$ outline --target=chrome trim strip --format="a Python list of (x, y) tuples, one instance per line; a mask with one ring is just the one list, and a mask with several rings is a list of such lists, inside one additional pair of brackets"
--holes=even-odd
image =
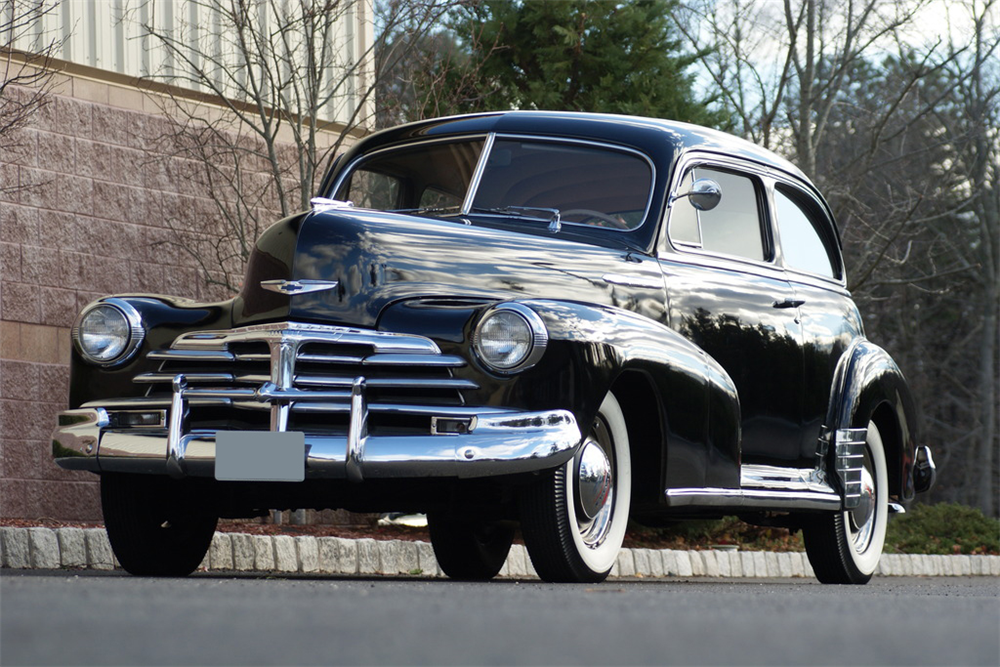
[[(387, 388), (449, 389), (478, 389), (479, 385), (471, 380), (452, 378), (397, 378), (371, 378), (365, 380), (369, 387)], [(295, 386), (312, 387), (350, 387), (354, 382), (345, 378), (311, 377), (295, 376)]]
[(788, 468), (773, 466), (745, 464), (741, 469), (741, 488), (718, 488), (712, 487), (667, 489), (665, 493), (668, 506), (702, 505), (712, 507), (729, 507), (741, 509), (794, 509), (833, 510), (841, 508), (841, 499), (837, 491), (826, 483), (820, 471), (813, 469)]
[[(195, 373), (185, 373), (187, 381), (193, 383), (220, 382), (232, 382), (236, 381), (236, 377), (230, 373)], [(133, 382), (141, 384), (172, 383), (177, 374), (173, 373), (156, 373), (152, 372), (139, 374), (133, 378)]]
[(729, 508), (747, 510), (805, 509), (814, 510), (838, 510), (841, 506), (840, 496), (834, 492), (826, 493), (803, 491), (786, 491), (755, 489), (732, 489), (706, 487), (702, 488), (685, 488), (667, 489), (665, 494), (668, 505), (672, 507), (691, 506), (704, 506), (716, 508)]
[(265, 343), (294, 342), (302, 344), (313, 343), (334, 343), (368, 345), (380, 353), (421, 353), (439, 355), (441, 349), (431, 340), (421, 336), (335, 326), (287, 322), (242, 327), (234, 329), (193, 332), (179, 336), (172, 345), (175, 350), (218, 350), (228, 344), (236, 342), (261, 342)]
[(741, 489), (752, 489), (792, 491), (805, 491), (823, 493), (835, 493), (834, 489), (826, 482), (821, 472), (815, 469), (788, 468), (775, 466), (744, 464), (741, 468)]
[[(467, 366), (464, 358), (454, 355), (391, 354), (375, 354), (360, 360), (363, 365), (370, 366), (396, 365), (405, 366), (438, 367), (445, 367), (454, 368)], [(301, 355), (300, 360), (306, 357), (311, 355)]]
[(147, 359), (155, 361), (197, 361), (202, 362), (219, 361), (230, 362), (237, 359), (237, 356), (227, 351), (217, 350), (182, 350), (168, 349), (166, 350), (156, 350), (150, 351), (147, 355)]
[(488, 159), (495, 141), (496, 136), (496, 132), (492, 132), (487, 135), (480, 154), (479, 159), (472, 175), (460, 212), (464, 215), (468, 215), (471, 211), (473, 202), (487, 165)]
[(837, 429), (834, 435), (835, 450), (834, 455), (835, 472), (842, 485), (844, 496), (844, 509), (852, 509), (858, 507), (861, 501), (862, 475), (867, 435), (867, 428)]
[(662, 290), (664, 287), (662, 279), (656, 280), (635, 276), (630, 276), (610, 273), (602, 275), (602, 279), (609, 284), (613, 284), (648, 289)]
[[(369, 403), (369, 413), (385, 413), (451, 417), (459, 418), (477, 415), (500, 415), (511, 414), (511, 411), (500, 408), (482, 407), (443, 406), (397, 403)], [(80, 408), (89, 411), (105, 408), (108, 412), (121, 409), (169, 409), (170, 402), (161, 398), (144, 398), (124, 398), (111, 401), (92, 401), (85, 404)], [(292, 411), (307, 413), (334, 412), (349, 412), (349, 402), (327, 403), (317, 401), (313, 403), (292, 403)], [(189, 406), (220, 405), (230, 405), (233, 401), (226, 399), (216, 400), (196, 397), (187, 401)], [(269, 406), (262, 404), (245, 404), (240, 407), (268, 410)], [(345, 391), (339, 398), (349, 399), (350, 394)], [(196, 390), (188, 389), (188, 396)]]

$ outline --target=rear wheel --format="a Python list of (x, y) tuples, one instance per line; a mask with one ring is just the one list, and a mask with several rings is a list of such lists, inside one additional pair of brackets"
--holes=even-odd
[(202, 561), (209, 548), (217, 523), (217, 516), (201, 511), (180, 483), (165, 477), (149, 475), (105, 473), (101, 477), (101, 496), (105, 525), (113, 551), (124, 569), (133, 575), (162, 576), (184, 576), (194, 571)]
[(432, 545), (438, 564), (446, 575), (453, 579), (483, 581), (491, 579), (499, 573), (508, 555), (514, 536), (514, 526), (508, 522), (481, 522), (457, 519), (446, 514), (430, 513), (428, 517), (428, 527)]
[(858, 507), (847, 511), (821, 515), (808, 523), (803, 530), (806, 551), (817, 578), (824, 583), (849, 584), (865, 584), (872, 578), (880, 559), (884, 544), (888, 511), (888, 489), (887, 468), (881, 436), (873, 421), (868, 426), (861, 484), (861, 501)]
[(523, 489), (519, 501), (523, 537), (536, 572), (544, 580), (554, 582), (601, 582), (607, 577), (618, 556), (624, 537), (629, 513), (631, 490), (631, 472), (628, 434), (622, 410), (614, 395), (609, 393), (605, 398), (597, 415), (575, 457), (550, 475)]

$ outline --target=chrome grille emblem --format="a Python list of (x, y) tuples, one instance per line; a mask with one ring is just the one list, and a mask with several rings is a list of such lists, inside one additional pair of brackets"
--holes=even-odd
[(261, 287), (266, 290), (288, 295), (309, 293), (334, 289), (339, 286), (339, 281), (313, 280), (267, 280), (260, 283)]

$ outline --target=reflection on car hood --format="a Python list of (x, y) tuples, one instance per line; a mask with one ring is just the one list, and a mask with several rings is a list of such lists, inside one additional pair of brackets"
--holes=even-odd
[[(542, 297), (612, 304), (623, 295), (602, 278), (608, 273), (623, 274), (637, 265), (624, 259), (625, 251), (573, 242), (551, 236), (526, 234), (453, 222), (363, 210), (351, 211), (341, 210), (310, 214), (284, 225), (297, 235), (290, 270), (273, 270), (288, 263), (251, 260), (243, 295), (245, 303), (244, 316), (248, 321), (266, 316), (374, 327), (384, 306), (406, 298), (436, 296), (500, 299)], [(259, 282), (284, 278), (299, 281), (337, 281), (336, 288), (288, 296), (262, 290)], [(266, 263), (272, 271), (255, 270)]]

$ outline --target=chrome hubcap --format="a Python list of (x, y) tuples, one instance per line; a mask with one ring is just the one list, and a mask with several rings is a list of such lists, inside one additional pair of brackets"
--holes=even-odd
[(871, 464), (867, 453), (864, 466), (861, 472), (861, 497), (859, 506), (849, 512), (851, 535), (856, 550), (860, 553), (866, 550), (872, 538), (875, 525), (876, 492), (876, 486), (874, 478), (871, 472)]
[(612, 471), (610, 461), (601, 446), (595, 441), (589, 439), (584, 445), (578, 457), (577, 474), (577, 504), (581, 519), (589, 521), (594, 519), (608, 503), (611, 497), (612, 479)]

